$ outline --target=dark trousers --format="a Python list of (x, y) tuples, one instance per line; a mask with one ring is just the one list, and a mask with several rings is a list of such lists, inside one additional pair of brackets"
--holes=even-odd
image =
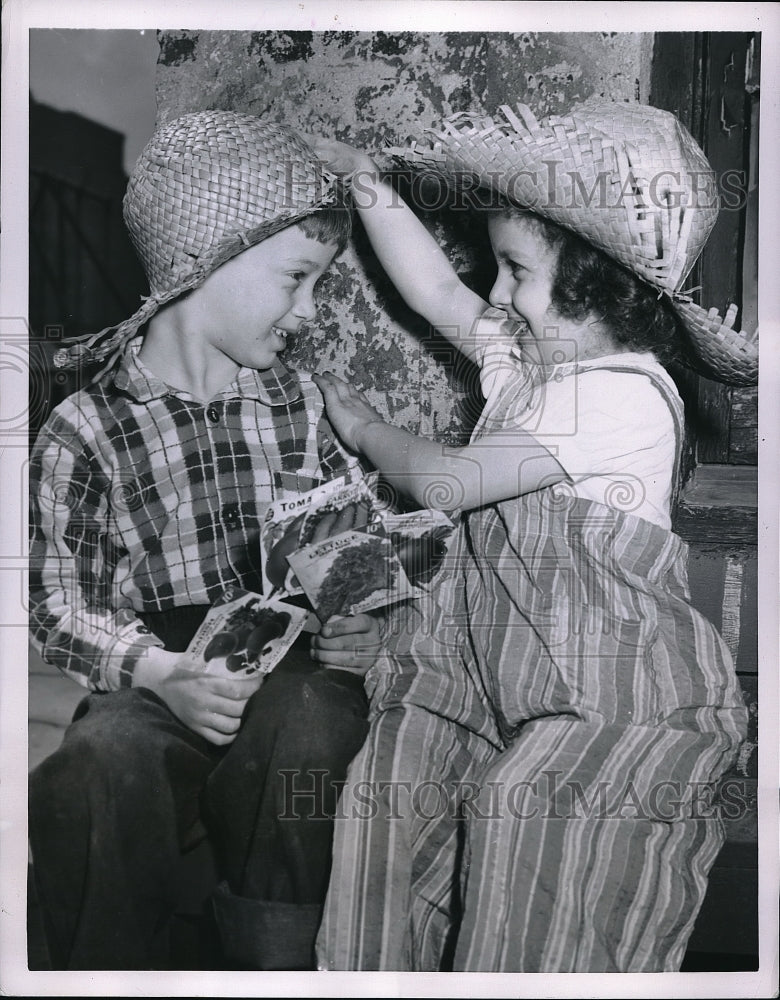
[[(78, 707), (60, 748), (31, 773), (29, 797), (30, 838), (37, 895), (41, 905), (52, 969), (140, 969), (190, 968), (312, 969), (314, 943), (330, 869), (333, 815), (347, 766), (365, 739), (367, 706), (361, 678), (347, 672), (321, 669), (299, 647), (278, 665), (247, 704), (239, 735), (228, 748), (218, 748), (185, 727), (151, 691), (140, 688), (87, 696)], [(175, 954), (183, 923), (194, 922), (204, 936), (189, 953)], [(206, 943), (210, 921), (216, 920), (222, 949), (215, 956)]]

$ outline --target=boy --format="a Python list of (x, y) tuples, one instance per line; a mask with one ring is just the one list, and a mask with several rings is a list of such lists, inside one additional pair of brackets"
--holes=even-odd
[(337, 202), (337, 188), (304, 142), (289, 129), (246, 115), (207, 110), (160, 126), (132, 171), (124, 204), (125, 220), (148, 277), (152, 294), (130, 320), (59, 353), (62, 365), (101, 364), (94, 382), (56, 408), (39, 435), (31, 460), (31, 632), (37, 650), (92, 692), (81, 702), (59, 750), (37, 767), (30, 780), (30, 842), (53, 969), (140, 969), (196, 966), (205, 959), (174, 953), (181, 914), (205, 919), (212, 898), (227, 967), (309, 969), (330, 867), (331, 821), (338, 785), (367, 731), (361, 671), (377, 642), (377, 623), (365, 614), (344, 620), (294, 648), (266, 679), (219, 679), (190, 670), (183, 652), (211, 604), (227, 585), (261, 590), (259, 531), (269, 504), (337, 477), (359, 478), (358, 461), (340, 448), (322, 413), (321, 397), (309, 379), (290, 372), (279, 361), (287, 336), (315, 318), (314, 287), (348, 237), (350, 212)]

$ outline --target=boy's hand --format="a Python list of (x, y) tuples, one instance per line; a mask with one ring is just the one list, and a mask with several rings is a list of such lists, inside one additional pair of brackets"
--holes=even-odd
[(356, 452), (361, 450), (359, 442), (360, 433), (365, 426), (372, 423), (384, 423), (383, 418), (368, 402), (363, 393), (356, 390), (350, 385), (331, 373), (326, 373), (319, 375), (314, 375), (313, 380), (320, 389), (324, 398), (328, 417), (344, 443)]
[(347, 670), (363, 676), (376, 659), (381, 645), (379, 625), (376, 619), (367, 614), (359, 614), (326, 623), (318, 634), (311, 639), (311, 657), (317, 662), (327, 667)]
[(362, 151), (345, 143), (319, 136), (305, 135), (304, 137), (317, 156), (328, 168), (331, 172), (339, 176), (346, 177), (363, 174), (367, 176), (375, 176), (378, 172), (376, 165), (369, 155)]
[(226, 745), (233, 741), (240, 727), (241, 719), (247, 700), (258, 690), (264, 679), (264, 675), (258, 674), (249, 678), (223, 678), (188, 669), (186, 657), (154, 648), (149, 657), (136, 666), (134, 684), (151, 689), (163, 700), (174, 715), (188, 727), (215, 745)]

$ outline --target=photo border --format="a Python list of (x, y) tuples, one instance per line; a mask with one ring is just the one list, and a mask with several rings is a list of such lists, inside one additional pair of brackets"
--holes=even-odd
[[(9, 0), (3, 6), (0, 275), (0, 336), (27, 314), (28, 277), (27, 174), (29, 72), (27, 34), (31, 28), (87, 28), (265, 30), (441, 31), (451, 17), (450, 30), (517, 31), (546, 31), (609, 30), (626, 31), (759, 30), (766, 39), (762, 69), (761, 165), (769, 165), (761, 192), (759, 306), (763, 341), (759, 390), (759, 665), (759, 804), (761, 833), (759, 843), (760, 966), (758, 972), (583, 975), (415, 973), (101, 972), (29, 972), (26, 967), (26, 904), (27, 646), (26, 621), (16, 599), (18, 589), (0, 577), (0, 684), (0, 754), (3, 794), (0, 821), (0, 990), (15, 996), (444, 996), (757, 997), (777, 995), (778, 945), (778, 683), (778, 470), (780, 411), (777, 347), (780, 343), (777, 234), (780, 230), (777, 186), (770, 171), (778, 157), (778, 33), (780, 10), (775, 3), (579, 3), (575, 5), (482, 0), (353, 0), (349, 2), (233, 2), (221, 11), (201, 0), (162, 0), (153, 6), (124, 0), (109, 4), (95, 0)], [(25, 489), (4, 489), (1, 552), (11, 552), (26, 528)], [(23, 473), (27, 444), (0, 440), (3, 484), (16, 484)], [(17, 577), (27, 568), (21, 551), (17, 560), (5, 558), (2, 568)], [(0, 391), (18, 392), (19, 379), (0, 370)]]

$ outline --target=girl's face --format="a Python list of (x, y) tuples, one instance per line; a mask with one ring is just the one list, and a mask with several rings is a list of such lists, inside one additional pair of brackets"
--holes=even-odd
[(549, 247), (536, 226), (531, 222), (522, 218), (494, 214), (489, 217), (488, 230), (493, 251), (498, 267), (498, 273), (489, 297), (491, 304), (507, 312), (509, 316), (526, 322), (534, 339), (538, 341), (560, 337), (562, 324), (568, 326), (569, 321), (559, 316), (552, 306), (551, 299), (558, 250)]
[(488, 231), (498, 267), (497, 277), (489, 297), (491, 304), (504, 310), (512, 318), (524, 320), (529, 328), (534, 347), (533, 354), (538, 362), (547, 365), (569, 361), (594, 359), (626, 350), (601, 323), (598, 317), (589, 315), (578, 321), (561, 315), (552, 304), (552, 291), (559, 250), (549, 246), (533, 221), (520, 217), (495, 214), (489, 218)]

